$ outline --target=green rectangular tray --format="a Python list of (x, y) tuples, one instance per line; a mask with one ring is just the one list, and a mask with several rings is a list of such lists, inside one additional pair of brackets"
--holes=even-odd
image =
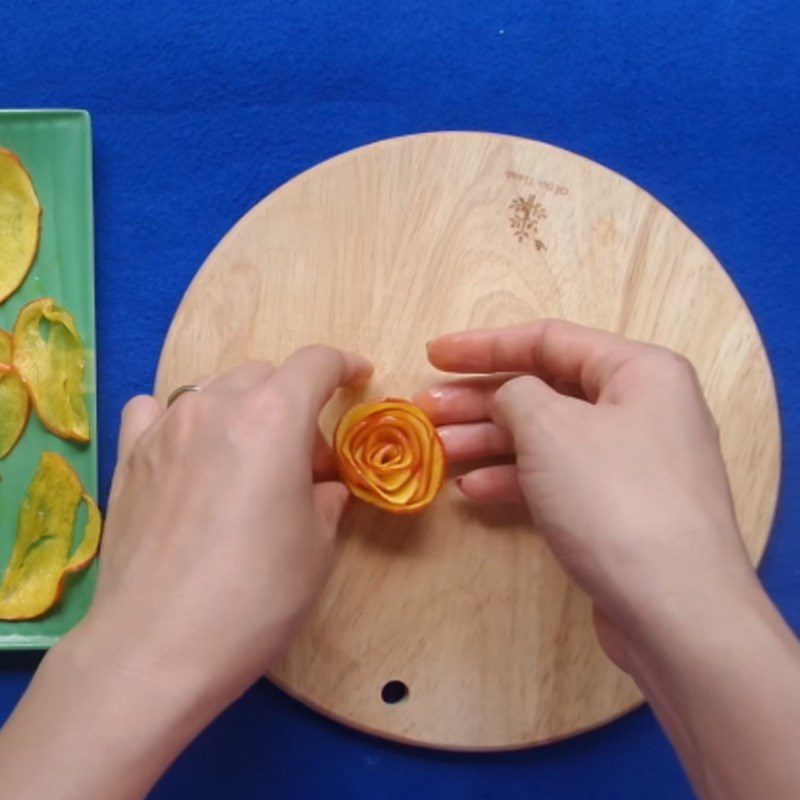
[[(88, 353), (85, 386), (92, 424), (92, 440), (88, 446), (65, 442), (46, 431), (32, 410), (28, 426), (16, 448), (0, 464), (0, 575), (8, 564), (16, 532), (18, 510), (44, 450), (60, 452), (76, 470), (89, 494), (97, 498), (97, 461), (94, 278), (91, 124), (88, 112), (77, 110), (0, 110), (0, 145), (17, 153), (30, 175), (42, 206), (41, 239), (36, 259), (22, 287), (0, 306), (0, 328), (10, 331), (19, 309), (33, 299), (49, 295), (73, 314)], [(0, 649), (39, 649), (49, 647), (82, 618), (89, 607), (96, 579), (96, 563), (86, 571), (69, 579), (62, 601), (45, 618), (24, 622), (0, 622)], [(81, 509), (76, 530), (82, 530), (86, 509)]]

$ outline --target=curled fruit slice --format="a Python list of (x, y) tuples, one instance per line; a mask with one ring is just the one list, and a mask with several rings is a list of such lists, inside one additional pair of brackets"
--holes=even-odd
[(432, 422), (420, 408), (404, 400), (389, 398), (360, 404), (349, 410), (341, 419), (334, 434), (334, 448), (342, 479), (354, 495), (385, 510), (396, 513), (409, 513), (418, 511), (430, 504), (441, 487), (446, 469), (444, 450)]
[(16, 372), (11, 365), (12, 361), (12, 343), (11, 338), (5, 331), (0, 331), (0, 458), (5, 457), (13, 448), (23, 432), (27, 422), (30, 404), (27, 390)]
[[(100, 541), (101, 519), (99, 511), (93, 500), (84, 492), (78, 477), (67, 462), (60, 456), (51, 452), (44, 452), (35, 475), (28, 489), (20, 511), (17, 534), (10, 562), (0, 586), (0, 620), (20, 620), (38, 617), (49, 611), (61, 596), (67, 574), (84, 569), (95, 556)], [(83, 537), (74, 554), (70, 556), (77, 509), (81, 502), (86, 503), (88, 515)]]
[(48, 297), (30, 302), (20, 310), (13, 331), (13, 365), (28, 388), (34, 406), (44, 426), (53, 433), (63, 438), (83, 442), (89, 441), (89, 417), (83, 390), (85, 363), (84, 347), (72, 316)]
[(30, 177), (17, 156), (10, 150), (0, 147), (0, 302), (6, 300), (23, 282), (36, 255), (39, 242), (41, 208)]

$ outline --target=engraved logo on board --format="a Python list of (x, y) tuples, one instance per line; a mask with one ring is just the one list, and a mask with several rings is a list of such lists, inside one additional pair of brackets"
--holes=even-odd
[(508, 219), (512, 233), (520, 243), (528, 240), (532, 241), (537, 250), (548, 250), (545, 244), (539, 237), (539, 223), (548, 218), (548, 211), (540, 199), (546, 194), (551, 194), (557, 197), (563, 197), (569, 194), (569, 187), (543, 178), (510, 170), (505, 170), (505, 179), (520, 186), (535, 188), (537, 193), (521, 193), (512, 200), (508, 207)]
[(532, 238), (534, 244), (537, 250), (547, 250), (546, 246), (542, 240), (538, 238), (538, 227), (540, 221), (547, 218), (547, 211), (544, 205), (536, 200), (536, 194), (530, 194), (526, 197), (521, 195), (513, 199), (508, 207), (509, 221), (511, 229), (519, 242)]

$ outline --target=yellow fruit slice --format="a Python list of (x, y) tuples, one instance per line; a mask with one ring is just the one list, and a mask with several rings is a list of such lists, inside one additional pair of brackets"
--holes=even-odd
[[(36, 473), (28, 489), (20, 511), (17, 534), (10, 562), (0, 586), (0, 620), (21, 620), (39, 617), (51, 609), (61, 597), (67, 575), (85, 568), (95, 556), (99, 545), (101, 529), (101, 516), (94, 501), (85, 494), (78, 477), (63, 457), (51, 452), (44, 452)], [(74, 554), (70, 557), (75, 521), (78, 507), (81, 502), (86, 502), (88, 515), (83, 537)]]
[(83, 384), (85, 365), (85, 353), (82, 341), (77, 331), (73, 317), (50, 298), (42, 298), (26, 305), (20, 311), (13, 329), (13, 365), (27, 387), (34, 406), (44, 426), (53, 433), (65, 439), (88, 443), (90, 435), (88, 411), (84, 395)]
[(10, 335), (4, 331), (0, 331), (0, 458), (5, 457), (14, 447), (25, 428), (29, 415), (30, 403), (27, 389), (12, 365), (12, 341)]
[(14, 152), (0, 147), (0, 304), (14, 293), (24, 280), (35, 258), (39, 243), (41, 207), (29, 175)]

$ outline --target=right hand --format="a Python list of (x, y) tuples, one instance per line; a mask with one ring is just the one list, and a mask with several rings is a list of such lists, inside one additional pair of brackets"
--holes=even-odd
[(740, 538), (715, 424), (690, 361), (666, 349), (561, 321), (542, 321), (507, 329), (470, 331), (442, 336), (429, 344), (429, 359), (437, 369), (455, 373), (501, 373), (493, 377), (464, 379), (435, 387), (416, 398), (437, 424), (451, 463), (491, 457), (515, 457), (515, 463), (476, 468), (458, 481), (464, 495), (481, 502), (523, 501), (565, 570), (594, 599), (599, 638), (610, 657), (625, 669), (631, 637), (658, 624), (670, 626), (683, 616), (694, 614), (707, 603), (740, 597), (757, 583)]

